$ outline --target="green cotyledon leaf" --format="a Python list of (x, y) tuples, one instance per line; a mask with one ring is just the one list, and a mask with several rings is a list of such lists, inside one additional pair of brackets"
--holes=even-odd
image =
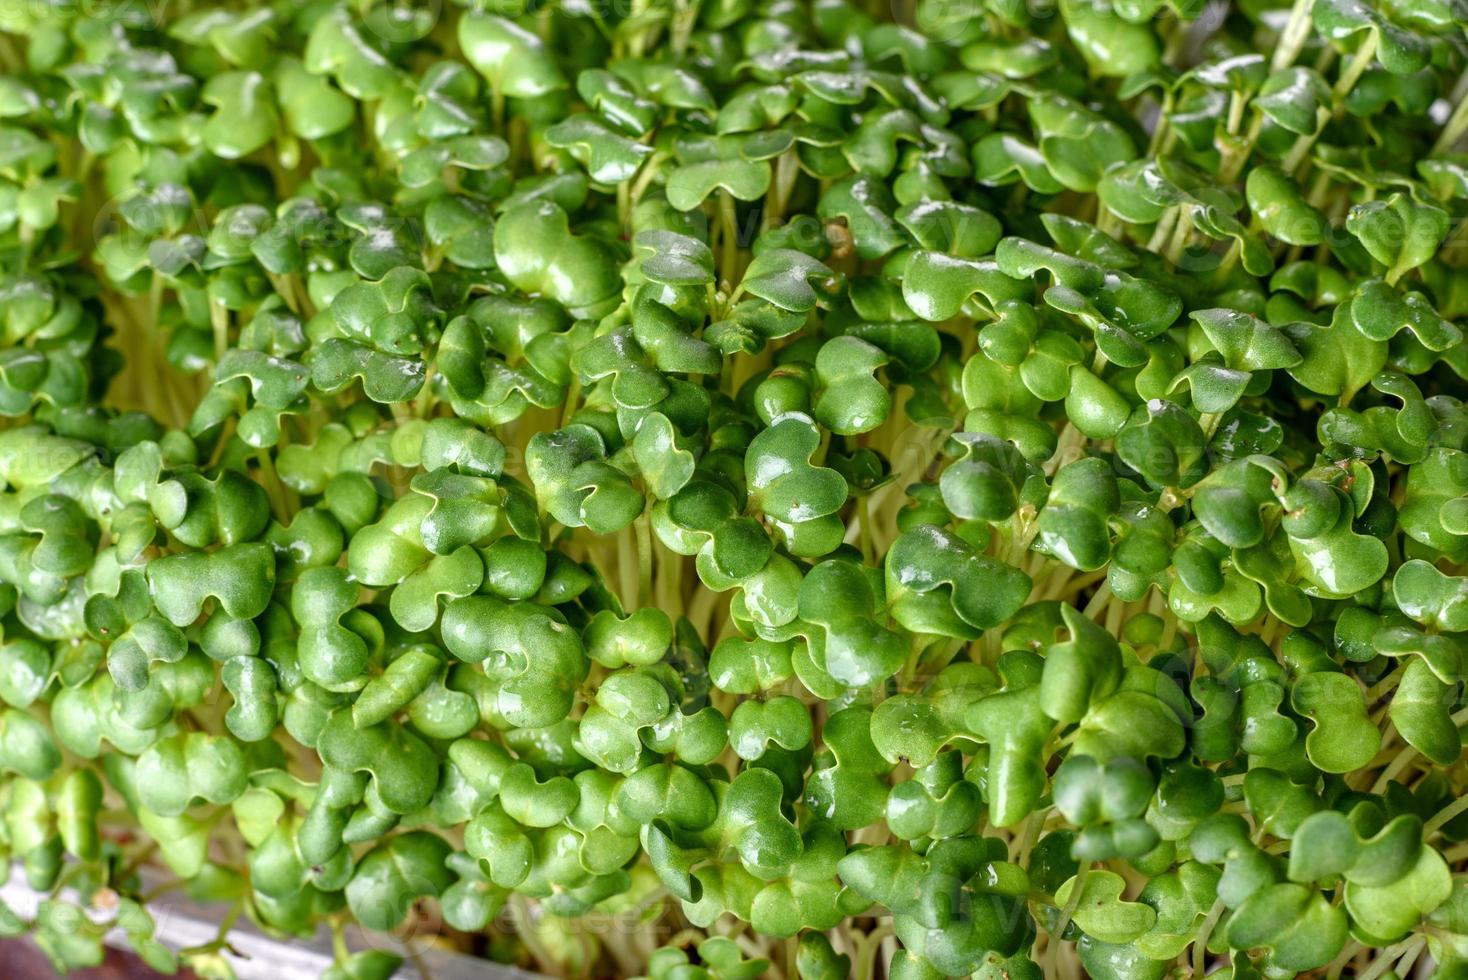
[(998, 669), (1004, 685), (1000, 692), (976, 701), (967, 711), (966, 725), (989, 745), (987, 775), (990, 819), (997, 826), (1010, 826), (1022, 819), (1043, 795), (1047, 781), (1043, 765), (1038, 765), (1045, 741), (1055, 726), (1042, 710), (1040, 679), (1044, 661), (1028, 651), (1011, 651), (1002, 658)]
[(482, 595), (450, 601), (445, 610), (441, 627), (448, 652), (469, 663), (479, 663), (492, 684), (483, 696), (497, 716), (519, 726), (542, 727), (564, 719), (574, 703), (574, 693), (588, 670), (582, 643), (578, 635), (544, 608), (531, 603), (509, 604)]
[(773, 249), (759, 254), (746, 271), (740, 286), (741, 290), (766, 301), (781, 309), (804, 313), (818, 306), (827, 306), (844, 291), (844, 278), (810, 255), (790, 249)]
[(643, 502), (624, 474), (605, 461), (605, 446), (597, 430), (583, 424), (575, 424), (554, 432), (537, 433), (526, 450), (526, 465), (542, 507), (567, 526), (587, 526), (603, 534), (625, 525), (641, 511)]
[(1392, 589), (1399, 608), (1409, 617), (1419, 622), (1450, 632), (1460, 632), (1468, 627), (1468, 580), (1443, 573), (1426, 561), (1415, 559), (1406, 563), (1398, 569), (1392, 581)]
[(523, 99), (535, 98), (565, 87), (567, 82), (554, 57), (547, 51), (541, 38), (513, 21), (493, 14), (476, 12), (458, 20), (458, 40), (466, 58), (489, 82), (493, 90), (504, 96)]
[(771, 176), (770, 164), (764, 160), (751, 160), (735, 157), (692, 161), (677, 168), (669, 175), (667, 188), (668, 202), (679, 210), (688, 211), (698, 207), (706, 198), (716, 193), (726, 194), (735, 199), (746, 201), (756, 200), (763, 196), (770, 186)]
[(1434, 205), (1413, 202), (1400, 195), (1394, 195), (1387, 200), (1367, 202), (1353, 207), (1346, 220), (1346, 226), (1375, 260), (1387, 267), (1386, 279), (1394, 283), (1399, 277), (1427, 260), (1447, 233), (1450, 223), (1446, 212)]
[(329, 718), (318, 738), (317, 748), (324, 762), (335, 768), (350, 772), (364, 771), (370, 774), (377, 794), (383, 805), (395, 813), (411, 813), (425, 804), (431, 796), (439, 778), (436, 757), (424, 742), (400, 727), (384, 724), (359, 727), (354, 723), (352, 711), (337, 711)]
[(1064, 903), (1071, 901), (1073, 892), (1077, 894), (1074, 916), (1077, 925), (1089, 935), (1106, 942), (1123, 943), (1133, 940), (1151, 928), (1156, 923), (1156, 911), (1149, 906), (1141, 903), (1124, 901), (1121, 897), (1125, 884), (1119, 876), (1107, 871), (1092, 871), (1083, 876), (1066, 882), (1056, 894), (1056, 901)]
[(592, 309), (612, 298), (618, 286), (613, 255), (608, 247), (594, 237), (576, 234), (570, 231), (566, 212), (552, 200), (524, 203), (502, 214), (494, 227), (496, 264), (509, 280), (528, 292), (541, 294), (572, 310)]
[(852, 829), (873, 823), (883, 817), (888, 788), (882, 777), (893, 767), (877, 751), (872, 735), (873, 714), (864, 708), (854, 707), (837, 712), (822, 729), (826, 747), (814, 762), (814, 768), (806, 788), (806, 802), (815, 812), (839, 827)]
[(1430, 847), (1422, 847), (1418, 853), (1416, 862), (1405, 874), (1389, 884), (1357, 884), (1349, 881), (1345, 887), (1346, 907), (1358, 929), (1363, 933), (1381, 941), (1388, 941), (1409, 931), (1423, 918), (1447, 900), (1452, 890), (1452, 880), (1446, 863), (1438, 851)]
[(248, 619), (263, 612), (269, 601), (274, 577), (274, 559), (269, 547), (261, 543), (252, 542), (228, 546), (211, 553), (184, 553), (163, 558), (149, 564), (147, 571), (156, 606), (163, 615), (176, 626), (187, 626), (198, 618), (206, 601), (212, 597), (224, 612), (236, 619)]
[(810, 459), (821, 440), (813, 422), (798, 414), (788, 414), (750, 442), (746, 455), (745, 470), (750, 499), (782, 530), (793, 552), (815, 556), (827, 553), (838, 543), (841, 525), (835, 514), (848, 497), (848, 487), (844, 478), (834, 470), (811, 464)]
[(887, 591), (894, 618), (911, 631), (961, 637), (977, 636), (979, 631), (995, 627), (1015, 612), (1029, 595), (1032, 583), (1024, 573), (975, 553), (969, 543), (942, 528), (920, 524), (901, 535), (889, 549), (886, 562)]
[(1230, 920), (1226, 934), (1229, 943), (1240, 948), (1266, 947), (1270, 954), (1270, 961), (1285, 969), (1298, 971), (1317, 968), (1329, 962), (1345, 943), (1347, 936), (1346, 916), (1339, 907), (1331, 905), (1323, 895), (1296, 883), (1267, 885), (1244, 903)]
[(412, 903), (421, 897), (442, 895), (452, 883), (452, 876), (445, 865), (445, 859), (450, 852), (450, 845), (437, 835), (424, 831), (413, 831), (387, 839), (375, 847), (362, 858), (345, 890), (347, 901), (354, 914), (368, 927), (383, 930), (391, 929), (405, 917)]
[(876, 428), (886, 421), (892, 401), (885, 387), (873, 375), (888, 362), (883, 351), (856, 337), (846, 336), (829, 340), (817, 355), (815, 366), (818, 380), (823, 388), (814, 405), (814, 415), (821, 424), (841, 435), (852, 435)]
[(139, 757), (135, 778), (139, 798), (143, 806), (165, 818), (182, 815), (194, 799), (201, 799), (218, 804), (231, 803), (245, 788), (247, 775), (244, 755), (229, 737), (193, 732), (158, 741)]
[(201, 99), (216, 110), (202, 130), (205, 144), (212, 153), (223, 158), (244, 157), (263, 146), (275, 136), (279, 120), (269, 82), (256, 71), (222, 73), (211, 78), (201, 93)]

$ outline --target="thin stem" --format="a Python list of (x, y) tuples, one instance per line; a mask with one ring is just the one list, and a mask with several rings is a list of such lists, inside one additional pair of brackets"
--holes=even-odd
[(1248, 101), (1246, 94), (1242, 91), (1235, 91), (1231, 97), (1226, 127), (1228, 134), (1236, 134), (1241, 124)]
[(1171, 130), (1169, 118), (1173, 105), (1173, 94), (1169, 91), (1162, 96), (1156, 121), (1153, 131), (1149, 139), (1147, 154), (1148, 158), (1154, 158), (1160, 154), (1164, 148), (1164, 143)]
[[(218, 951), (228, 945), (228, 935), (244, 910), (243, 901), (234, 904), (219, 925), (214, 939), (208, 942), (181, 950), (181, 954), (196, 953), (209, 953)], [(152, 892), (146, 897), (140, 897), (140, 902), (146, 903), (152, 896)], [(338, 959), (344, 958), (338, 953)]]
[(1407, 976), (1413, 965), (1426, 948), (1426, 938), (1420, 940), (1397, 961), (1396, 968), (1400, 976)]
[(1229, 145), (1220, 163), (1218, 182), (1222, 185), (1232, 184), (1237, 178), (1252, 152), (1262, 129), (1264, 115), (1260, 112), (1256, 111), (1248, 131), (1242, 141), (1234, 142)]
[(1026, 862), (1030, 852), (1038, 841), (1040, 835), (1043, 828), (1044, 818), (1042, 814), (1032, 811), (1025, 819), (1023, 833), (1014, 839), (1019, 845), (1011, 860), (1023, 866)]
[(629, 210), (635, 207), (649, 186), (662, 172), (662, 164), (667, 155), (660, 152), (655, 152), (644, 161), (631, 185), (629, 195)]
[(579, 404), (581, 392), (581, 384), (579, 376), (573, 373), (561, 414), (560, 425), (563, 429), (570, 424)]
[(1314, 0), (1295, 0), (1289, 18), (1276, 44), (1271, 61), (1270, 70), (1272, 74), (1290, 66), (1298, 56), (1309, 36), (1311, 21), (1310, 15)]
[(435, 397), (432, 384), (434, 373), (434, 366), (430, 363), (421, 388), (413, 403), (413, 413), (416, 418), (426, 418), (432, 410), (435, 403)]
[(403, 944), (408, 958), (419, 976), (420, 980), (432, 980), (432, 976), (427, 962), (416, 944), (410, 941)]
[(495, 132), (503, 134), (505, 126), (506, 98), (502, 88), (498, 82), (490, 80), (491, 114), (492, 124)]
[(1112, 598), (1112, 592), (1109, 582), (1103, 581), (1089, 601), (1083, 611), (1083, 615), (1088, 618), (1092, 618), (1101, 611)]
[(1396, 668), (1377, 684), (1368, 689), (1365, 695), (1365, 703), (1369, 706), (1380, 700), (1393, 690), (1399, 682), (1406, 668), (1406, 662)]
[(1172, 237), (1167, 249), (1167, 258), (1174, 266), (1178, 264), (1191, 236), (1193, 225), (1193, 211), (1189, 208), (1180, 206), (1179, 213)]
[(1068, 423), (1057, 440), (1057, 447), (1051, 458), (1043, 465), (1047, 475), (1053, 476), (1060, 468), (1082, 455), (1085, 442), (1085, 437), (1072, 423)]
[(1468, 129), (1468, 94), (1464, 94), (1465, 82), (1468, 82), (1468, 70), (1465, 70), (1454, 90), (1457, 100), (1454, 110), (1445, 125), (1431, 151), (1429, 156), (1437, 156), (1450, 151)]
[(553, 965), (560, 961), (549, 951), (536, 935), (528, 901), (520, 895), (512, 895), (508, 903), (517, 936), (534, 955), (540, 965)]
[[(1345, 108), (1345, 98), (1373, 61), (1377, 50), (1377, 36), (1375, 31), (1369, 33), (1345, 67), (1332, 90), (1333, 107), (1329, 118), (1340, 118)], [(1290, 150), (1281, 165), (1287, 174), (1298, 174), (1315, 142), (1323, 131), (1325, 120), (1321, 120), (1314, 133), (1300, 136)]]
[(1224, 910), (1223, 901), (1219, 900), (1214, 903), (1201, 926), (1196, 938), (1193, 943), (1192, 960), (1193, 976), (1196, 980), (1200, 980), (1205, 976), (1208, 952), (1207, 945), (1213, 931)]
[[(292, 312), (299, 315), (301, 311), (298, 307), (298, 298), (293, 287), (286, 276), (266, 270), (266, 276), (276, 294), (282, 298)], [(160, 281), (155, 278), (155, 283)]]
[(329, 922), (333, 952), (336, 962), (340, 964), (349, 958), (350, 952), (346, 944), (344, 932), (345, 920), (341, 915), (331, 916)]
[(1326, 968), (1326, 980), (1338, 980), (1348, 963), (1361, 953), (1363, 946), (1358, 942), (1353, 940), (1348, 942), (1337, 956)]
[(146, 846), (140, 848), (136, 853), (131, 855), (129, 861), (114, 874), (112, 880), (117, 881), (124, 881), (140, 867), (159, 850), (159, 844), (155, 841), (149, 841)]
[(635, 531), (630, 527), (624, 527), (618, 533), (618, 546), (616, 550), (615, 557), (619, 572), (619, 592), (623, 605), (629, 608), (635, 608), (639, 591), (639, 558), (635, 541)]
[(213, 335), (215, 359), (216, 366), (229, 349), (229, 311), (220, 300), (213, 300), (209, 303), (211, 324)]
[(1160, 254), (1171, 233), (1178, 219), (1179, 209), (1176, 205), (1167, 209), (1157, 223), (1151, 237), (1145, 246), (1148, 251)]
[(288, 526), (292, 515), (284, 497), (284, 489), (276, 472), (269, 450), (261, 448), (255, 455), (260, 468), (261, 483), (265, 491), (275, 518), (282, 526)]
[(738, 247), (736, 204), (731, 194), (726, 190), (721, 189), (718, 193), (721, 241), (720, 278), (732, 286), (737, 280)]
[(652, 605), (653, 554), (650, 524), (650, 509), (645, 507), (643, 511), (634, 521), (638, 563), (638, 595), (637, 600), (639, 608)]
[(1406, 745), (1380, 774), (1370, 790), (1371, 794), (1379, 794), (1385, 791), (1388, 785), (1413, 759), (1418, 752), (1412, 745)]
[(702, 0), (676, 0), (670, 31), (670, 42), (675, 54), (681, 57), (686, 51), (692, 31), (696, 25)]
[(1358, 980), (1374, 980), (1390, 970), (1404, 954), (1410, 954), (1414, 960), (1422, 947), (1426, 942), (1426, 938), (1422, 936), (1414, 936), (1383, 951), (1368, 969), (1360, 974)]
[(1063, 938), (1064, 933), (1080, 903), (1086, 881), (1090, 872), (1090, 865), (1086, 864), (1072, 880), (1070, 894), (1054, 929), (1050, 932), (1045, 955), (1044, 976), (1051, 977), (1056, 975), (1056, 961)]
[(1370, 31), (1341, 74), (1332, 91), (1334, 105), (1333, 116), (1338, 119), (1344, 110), (1344, 100), (1364, 73), (1374, 61), (1378, 46), (1378, 35), (1376, 31)]
[(137, 899), (140, 904), (147, 905), (162, 896), (187, 886), (189, 882), (183, 879), (173, 879), (138, 895)]
[(885, 939), (892, 934), (892, 926), (888, 923), (883, 923), (857, 942), (856, 954), (853, 958), (857, 966), (857, 977), (861, 980), (871, 980), (876, 974), (876, 963), (878, 948)]
[(1468, 809), (1468, 793), (1466, 793), (1441, 810), (1424, 824), (1423, 835), (1425, 840), (1447, 823)]
[(856, 508), (859, 527), (859, 535), (860, 545), (864, 560), (868, 565), (876, 565), (877, 561), (869, 502), (869, 498), (865, 494), (857, 497)]

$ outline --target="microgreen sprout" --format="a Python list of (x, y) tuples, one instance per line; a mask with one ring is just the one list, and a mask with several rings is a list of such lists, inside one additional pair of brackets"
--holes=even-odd
[[(244, 917), (283, 940), (331, 933), (335, 980), (388, 980), (400, 958), (346, 941), (352, 923), (555, 975), (663, 980), (991, 980), (1468, 977), (1468, 411), (1468, 266), (1461, 247), (1468, 208), (1468, 6), (1459, 0), (1058, 1), (663, 0), (602, 3), (67, 4), (33, 0), (0, 8), (0, 849), (44, 900), (32, 915), (0, 906), (0, 936), (30, 934), (60, 971), (98, 965), (109, 932), (156, 970), (231, 980), (229, 928)], [(160, 943), (150, 906), (175, 887), (222, 909), (219, 938), (181, 951)]]

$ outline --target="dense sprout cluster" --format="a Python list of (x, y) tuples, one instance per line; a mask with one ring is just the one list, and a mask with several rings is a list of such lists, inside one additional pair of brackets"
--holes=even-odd
[[(31, 933), (61, 969), (94, 964), (113, 925), (153, 966), (227, 978), (226, 929), (242, 915), (286, 937), (335, 932), (338, 980), (382, 980), (397, 959), (346, 949), (350, 921), (558, 974), (656, 978), (1059, 978), (1468, 976), (1468, 775), (1462, 767), (1468, 613), (1468, 274), (1459, 239), (1468, 196), (1468, 7), (1460, 0), (953, 2), (676, 0), (441, 8), (307, 0), (263, 6), (31, 3), (0, 5), (0, 842), (45, 900), (33, 918), (0, 908), (0, 934)], [(156, 940), (147, 901), (175, 887), (226, 909), (219, 940), (175, 954)], [(144, 864), (177, 878), (145, 895)]]

